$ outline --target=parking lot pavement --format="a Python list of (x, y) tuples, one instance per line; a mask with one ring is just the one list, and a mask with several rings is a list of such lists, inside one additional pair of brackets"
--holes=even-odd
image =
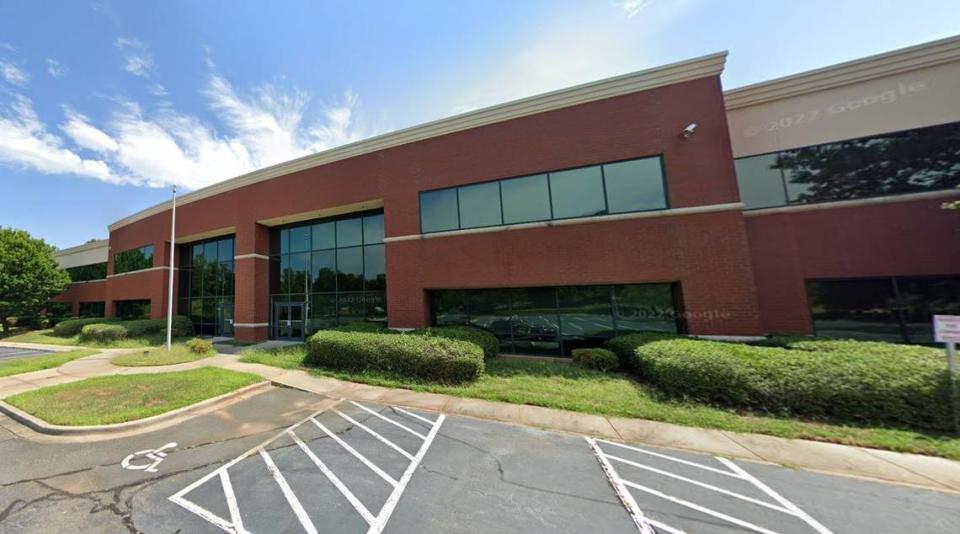
[(12, 359), (24, 357), (34, 356), (51, 353), (53, 351), (12, 347), (4, 347), (0, 346), (0, 361), (7, 359)]
[(214, 414), (198, 417), (167, 429), (132, 438), (93, 443), (37, 444), (18, 438), (0, 440), (0, 532), (90, 531), (95, 532), (360, 532), (413, 533), (522, 532), (577, 533), (585, 532), (708, 533), (757, 532), (960, 533), (960, 496), (843, 478), (697, 454), (591, 439), (530, 428), (365, 402), (336, 401), (292, 390), (273, 389)]

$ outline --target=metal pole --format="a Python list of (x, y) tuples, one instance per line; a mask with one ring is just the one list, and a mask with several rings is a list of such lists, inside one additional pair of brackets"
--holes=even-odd
[(167, 336), (166, 342), (167, 350), (170, 353), (172, 346), (172, 328), (173, 306), (174, 268), (175, 246), (176, 197), (176, 185), (172, 185), (172, 192), (171, 230), (169, 255), (170, 259), (168, 278)]
[(958, 379), (957, 354), (955, 342), (946, 342), (946, 348), (948, 363), (951, 397), (954, 419), (954, 431), (960, 434), (960, 392), (958, 392)]

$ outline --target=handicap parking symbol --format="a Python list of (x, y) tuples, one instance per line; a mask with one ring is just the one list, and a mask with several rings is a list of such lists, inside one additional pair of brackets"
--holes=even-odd
[(164, 459), (167, 455), (166, 450), (177, 447), (177, 442), (171, 442), (155, 449), (148, 449), (135, 452), (127, 456), (122, 460), (121, 464), (124, 469), (133, 470), (143, 470), (146, 472), (153, 473), (157, 472), (157, 467)]

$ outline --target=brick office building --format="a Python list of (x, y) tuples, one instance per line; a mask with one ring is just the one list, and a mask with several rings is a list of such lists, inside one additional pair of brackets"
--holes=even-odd
[(394, 132), (267, 168), (183, 195), (178, 200), (176, 241), (171, 250), (169, 202), (149, 208), (110, 225), (110, 238), (60, 252), (76, 281), (59, 299), (73, 304), (75, 314), (164, 317), (170, 251), (175, 251), (176, 310), (192, 317), (201, 333), (251, 340), (301, 337), (315, 330), (362, 319), (385, 321), (396, 329), (438, 324), (473, 324), (496, 332), (506, 352), (558, 354), (626, 331), (663, 330), (703, 335), (752, 336), (783, 331), (926, 341), (930, 313), (957, 310), (960, 294), (960, 213), (939, 209), (960, 191), (960, 38), (953, 38), (723, 93), (719, 79), (727, 55), (717, 54), (541, 95)]

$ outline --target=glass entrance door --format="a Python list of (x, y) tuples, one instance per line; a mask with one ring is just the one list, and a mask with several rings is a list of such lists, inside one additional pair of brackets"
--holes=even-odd
[(277, 339), (302, 340), (304, 336), (304, 303), (300, 302), (279, 302), (274, 304), (274, 337)]

